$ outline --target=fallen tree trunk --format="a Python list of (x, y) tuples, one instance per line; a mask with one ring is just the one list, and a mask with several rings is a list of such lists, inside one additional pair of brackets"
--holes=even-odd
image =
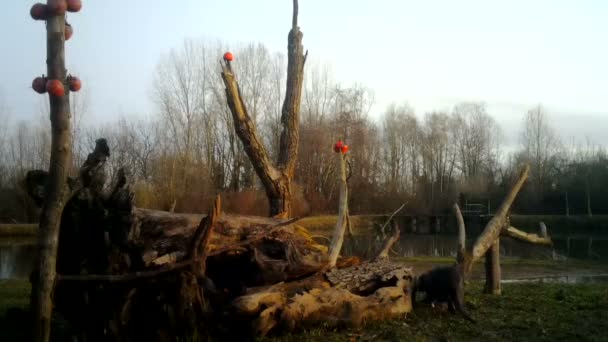
[[(413, 274), (411, 268), (389, 262), (385, 255), (396, 240), (395, 235), (388, 238), (376, 261), (361, 263), (356, 258), (336, 260), (336, 267), (328, 268), (328, 247), (315, 242), (306, 229), (298, 224), (298, 220), (221, 214), (219, 198), (208, 215), (171, 213), (134, 207), (132, 190), (125, 172), (119, 171), (110, 188), (84, 179), (103, 179), (103, 163), (81, 173), (63, 215), (59, 248), (57, 287), (54, 300), (56, 310), (67, 319), (73, 335), (83, 339), (102, 336), (109, 339), (158, 341), (163, 336), (184, 338), (196, 331), (211, 332), (223, 323), (230, 326), (236, 321), (245, 322), (247, 332), (262, 334), (281, 329), (292, 330), (321, 322), (355, 326), (367, 321), (399, 316), (411, 310), (409, 289)], [(227, 317), (218, 314), (228, 309), (230, 313)]]

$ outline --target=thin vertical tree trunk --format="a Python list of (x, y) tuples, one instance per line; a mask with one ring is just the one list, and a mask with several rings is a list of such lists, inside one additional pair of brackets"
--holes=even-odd
[(499, 295), (501, 294), (501, 283), (500, 252), (499, 254), (500, 246), (499, 248), (500, 239), (496, 239), (492, 246), (487, 251), (485, 255), (485, 267), (486, 279), (484, 291), (485, 292), (490, 294)]
[(48, 181), (46, 185), (46, 196), (40, 217), (39, 230), (39, 273), (32, 289), (32, 301), (34, 313), (34, 341), (49, 341), (52, 310), (52, 297), (56, 273), (56, 263), (59, 231), (62, 212), (68, 195), (67, 178), (71, 163), (72, 136), (71, 138), (69, 95), (66, 78), (64, 42), (65, 15), (50, 17), (47, 21), (47, 68), (48, 78), (59, 80), (63, 83), (66, 90), (64, 96), (56, 97), (49, 94), (52, 135), (51, 152)]
[(570, 216), (569, 201), (568, 191), (566, 191), (565, 194), (565, 198), (566, 212), (566, 216), (568, 217)]
[(454, 203), (453, 207), (453, 211), (457, 221), (458, 229), (458, 242), (457, 259), (457, 263), (460, 264), (464, 262), (464, 258), (466, 245), (466, 229), (463, 217), (457, 203)]
[(592, 217), (591, 202), (590, 191), (590, 187), (588, 179), (586, 182), (586, 199), (587, 211), (587, 215), (588, 217)]
[(339, 152), (340, 170), (340, 191), (339, 206), (338, 219), (333, 234), (328, 254), (328, 261), (327, 268), (331, 268), (335, 267), (338, 258), (341, 250), (348, 221), (348, 190), (346, 178), (346, 168), (345, 155)]

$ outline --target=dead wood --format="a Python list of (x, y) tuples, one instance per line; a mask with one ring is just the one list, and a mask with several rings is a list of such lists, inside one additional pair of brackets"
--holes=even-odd
[(299, 143), (300, 107), (306, 56), (302, 44), (303, 35), (297, 25), (298, 1), (293, 0), (293, 8), (292, 27), (288, 36), (288, 57), (286, 89), (285, 97), (282, 108), (281, 123), (282, 127), (279, 143), (279, 151), (276, 165), (272, 164), (268, 155), (257, 132), (255, 125), (248, 112), (237, 81), (229, 61), (223, 63), (221, 75), (226, 89), (227, 102), (231, 112), (236, 133), (241, 141), (250, 160), (266, 191), (270, 206), (270, 215), (285, 218), (291, 216), (292, 202), (292, 180), (294, 175)]
[(382, 260), (388, 260), (389, 257), (389, 253), (393, 245), (399, 240), (400, 234), (400, 229), (397, 223), (393, 221), (393, 233), (388, 237), (386, 239), (381, 249), (374, 259), (375, 260), (377, 261)]
[(519, 178), (513, 186), (492, 218), (487, 224), (480, 236), (476, 240), (472, 247), (471, 252), (466, 254), (464, 263), (465, 274), (469, 273), (474, 262), (484, 255), (494, 242), (499, 236), (508, 218), (508, 214), (511, 206), (520, 190), (528, 177), (529, 171), (529, 167), (527, 164), (520, 174)]
[(485, 283), (484, 292), (495, 295), (501, 295), (501, 278), (500, 255), (500, 239), (496, 239), (495, 241), (485, 255), (485, 270), (486, 278)]
[(339, 255), (341, 250), (348, 221), (348, 190), (346, 176), (345, 155), (339, 152), (340, 174), (340, 190), (339, 205), (338, 218), (333, 233), (328, 255), (327, 268), (334, 268)]
[(412, 268), (384, 261), (381, 262), (370, 262), (342, 269), (336, 269), (295, 282), (283, 283), (264, 288), (260, 288), (235, 299), (232, 304), (232, 309), (243, 315), (254, 317), (249, 327), (255, 334), (264, 335), (273, 330), (296, 330), (320, 323), (332, 326), (358, 326), (364, 322), (398, 317), (412, 310), (409, 290), (413, 277)]
[(507, 236), (511, 238), (530, 243), (535, 244), (551, 246), (553, 243), (551, 239), (548, 235), (546, 231), (546, 227), (545, 226), (544, 231), (541, 229), (540, 235), (525, 232), (509, 225), (508, 227), (503, 228), (502, 235)]
[(464, 262), (464, 258), (466, 246), (466, 229), (463, 217), (457, 203), (454, 203), (452, 208), (457, 221), (458, 231), (458, 237), (457, 258), (457, 263), (461, 263)]

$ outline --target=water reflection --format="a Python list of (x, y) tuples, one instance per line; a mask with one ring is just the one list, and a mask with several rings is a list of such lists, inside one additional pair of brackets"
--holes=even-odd
[(608, 274), (599, 274), (595, 275), (563, 275), (549, 276), (527, 277), (512, 279), (505, 279), (500, 282), (504, 284), (509, 283), (523, 283), (530, 282), (553, 283), (565, 283), (569, 284), (590, 283), (603, 283), (608, 282)]

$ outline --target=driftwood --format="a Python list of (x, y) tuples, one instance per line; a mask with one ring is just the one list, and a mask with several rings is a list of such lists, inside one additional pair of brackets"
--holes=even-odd
[(509, 215), (511, 207), (518, 193), (528, 177), (529, 170), (529, 166), (526, 165), (520, 174), (518, 179), (509, 192), (496, 213), (488, 223), (472, 247), (468, 251), (465, 245), (466, 234), (466, 230), (463, 217), (457, 204), (453, 204), (453, 210), (458, 226), (458, 245), (456, 261), (461, 266), (466, 276), (470, 271), (474, 262), (483, 255), (485, 255), (485, 265), (486, 281), (484, 290), (486, 293), (501, 294), (500, 241), (500, 236), (506, 236), (530, 243), (544, 245), (551, 245), (552, 241), (547, 232), (547, 228), (543, 222), (540, 223), (540, 235), (532, 234), (527, 233), (510, 226), (510, 222)]
[(540, 235), (525, 232), (511, 226), (507, 226), (507, 227), (503, 229), (502, 234), (511, 238), (530, 243), (542, 245), (547, 245), (549, 246), (553, 244), (552, 240), (548, 235), (546, 230), (546, 226), (541, 222), (542, 226), (541, 230)]
[(452, 208), (457, 221), (458, 231), (458, 238), (457, 259), (457, 263), (461, 263), (464, 261), (464, 257), (466, 248), (466, 229), (463, 216), (462, 215), (459, 206), (455, 202)]
[(486, 252), (494, 243), (501, 233), (508, 219), (508, 214), (515, 199), (528, 177), (529, 171), (529, 166), (526, 164), (516, 182), (511, 189), (494, 215), (485, 227), (483, 231), (476, 240), (471, 249), (465, 253), (465, 257), (463, 263), (465, 274), (470, 273), (473, 263), (486, 253)]
[(391, 236), (386, 239), (380, 251), (374, 260), (378, 261), (383, 260), (388, 260), (389, 257), (389, 253), (393, 245), (399, 240), (400, 236), (400, 229), (397, 223), (393, 221), (393, 232)]
[(237, 331), (249, 334), (265, 334), (272, 331), (293, 330), (319, 323), (356, 326), (367, 321), (401, 316), (411, 310), (409, 289), (413, 275), (412, 268), (388, 262), (387, 252), (399, 236), (397, 228), (373, 261), (360, 263), (357, 258), (338, 258), (334, 267), (329, 267), (329, 247), (316, 243), (306, 229), (298, 224), (298, 219), (289, 219), (222, 214), (218, 197), (208, 215), (172, 213), (134, 207), (133, 194), (126, 172), (120, 170), (110, 186), (103, 186), (105, 158), (95, 158), (92, 152), (90, 163), (84, 165), (62, 217), (57, 269), (58, 273), (54, 302), (56, 311), (67, 320), (74, 336), (79, 339), (103, 336), (108, 339), (162, 341), (164, 336), (184, 338), (197, 331), (210, 333), (239, 322), (243, 327)]
[(344, 241), (344, 234), (347, 228), (348, 222), (348, 190), (346, 178), (346, 166), (345, 155), (339, 152), (340, 174), (340, 190), (339, 205), (338, 218), (332, 237), (331, 243), (329, 249), (329, 257), (327, 265), (328, 268), (332, 268), (335, 266)]

